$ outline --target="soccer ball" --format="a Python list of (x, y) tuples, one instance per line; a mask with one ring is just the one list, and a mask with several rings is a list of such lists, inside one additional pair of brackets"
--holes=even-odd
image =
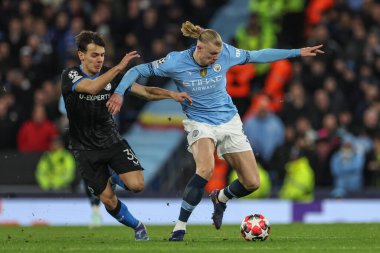
[(263, 215), (259, 214), (252, 214), (247, 216), (246, 216), (242, 222), (240, 229), (242, 237), (247, 241), (255, 241), (259, 240), (263, 241), (267, 239), (271, 231), (270, 224), (269, 222)]

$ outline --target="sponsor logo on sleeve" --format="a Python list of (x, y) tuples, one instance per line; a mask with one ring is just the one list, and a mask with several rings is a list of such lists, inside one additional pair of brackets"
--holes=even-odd
[(71, 79), (73, 79), (78, 76), (78, 72), (76, 70), (72, 70), (68, 73), (68, 77)]
[(77, 76), (71, 81), (74, 83), (81, 79), (83, 76)]
[(160, 64), (166, 63), (165, 62), (165, 58), (161, 58), (161, 59), (154, 61), (152, 64), (154, 68), (158, 68)]
[(79, 75), (77, 71), (75, 70), (71, 70), (68, 74), (68, 76), (71, 80), (72, 78), (72, 83), (74, 83), (81, 79), (84, 76)]
[(235, 55), (237, 58), (241, 56), (241, 50), (240, 49), (236, 49)]

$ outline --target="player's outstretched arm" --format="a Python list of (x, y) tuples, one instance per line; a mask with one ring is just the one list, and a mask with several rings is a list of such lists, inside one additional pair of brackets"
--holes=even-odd
[(131, 60), (140, 56), (136, 51), (132, 51), (134, 52), (127, 53), (117, 65), (107, 71), (107, 72), (92, 80), (87, 78), (85, 78), (79, 82), (75, 89), (77, 92), (86, 93), (94, 95), (98, 93), (100, 91), (113, 79), (122, 71), (126, 68), (128, 64)]
[[(192, 100), (189, 95), (185, 92), (176, 92), (156, 87), (148, 87), (135, 83), (131, 86), (131, 93), (135, 96), (148, 100), (153, 100), (172, 99), (178, 102), (183, 102), (187, 100), (191, 106), (192, 104)], [(107, 106), (110, 113), (117, 114), (120, 110), (123, 101), (123, 97), (118, 93), (114, 93), (107, 102)]]
[(249, 55), (249, 62), (258, 63), (267, 63), (285, 59), (290, 58), (297, 57), (301, 56), (302, 57), (316, 56), (319, 53), (324, 53), (320, 48), (324, 45), (317, 45), (319, 46), (307, 47), (299, 49), (289, 49), (291, 50), (283, 49), (273, 49), (269, 48), (256, 51), (247, 51)]

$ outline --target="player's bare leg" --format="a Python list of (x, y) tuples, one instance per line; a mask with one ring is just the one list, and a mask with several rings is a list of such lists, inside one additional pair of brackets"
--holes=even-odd
[(120, 179), (124, 182), (125, 186), (130, 190), (134, 192), (141, 192), (144, 188), (144, 176), (143, 171), (139, 170), (137, 171), (133, 171), (121, 174), (119, 174)]
[(223, 219), (223, 215), (226, 208), (226, 203), (229, 199), (234, 198), (239, 198), (247, 195), (258, 189), (260, 184), (258, 169), (254, 155), (252, 151), (243, 151), (245, 152), (229, 153), (222, 156), (228, 162), (230, 166), (236, 170), (238, 177), (238, 179), (233, 182), (225, 188), (221, 190), (214, 190), (210, 195), (212, 201), (214, 206), (214, 211), (212, 217), (214, 225), (216, 229), (220, 229)]
[(228, 163), (237, 173), (239, 180), (246, 190), (252, 192), (258, 189), (260, 185), (259, 173), (256, 160), (252, 151), (245, 151), (243, 152), (231, 153), (223, 155), (223, 157)]
[[(133, 228), (135, 233), (135, 240), (149, 240), (149, 239), (145, 225), (135, 218), (129, 211), (126, 205), (121, 202), (116, 196), (113, 190), (109, 181), (107, 181), (107, 185), (105, 189), (99, 196), (100, 200), (102, 201), (105, 206), (108, 213), (116, 219), (121, 223), (126, 226)], [(136, 192), (138, 190), (142, 190), (143, 184), (141, 186), (141, 181), (137, 180), (137, 184), (129, 184), (130, 187), (135, 187), (133, 188)], [(127, 180), (123, 183), (128, 183), (132, 180)], [(123, 174), (128, 174), (132, 172), (130, 172)]]
[(117, 198), (115, 194), (112, 190), (111, 186), (109, 182), (107, 182), (107, 185), (103, 192), (99, 195), (99, 198), (104, 205), (107, 210), (112, 210), (116, 208), (118, 199)]

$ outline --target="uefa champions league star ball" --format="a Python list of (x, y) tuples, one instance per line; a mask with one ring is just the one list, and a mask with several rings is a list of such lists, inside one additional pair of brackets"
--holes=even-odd
[(268, 238), (271, 231), (270, 224), (269, 222), (263, 215), (259, 214), (252, 214), (245, 217), (241, 224), (240, 229), (242, 237), (247, 241), (263, 241), (267, 239)]

